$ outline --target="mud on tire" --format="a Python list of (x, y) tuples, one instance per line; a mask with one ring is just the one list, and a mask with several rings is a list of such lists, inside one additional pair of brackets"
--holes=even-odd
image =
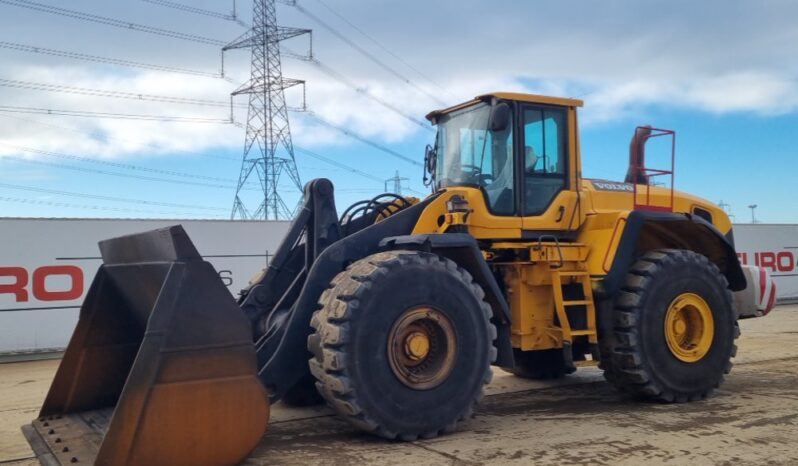
[[(413, 440), (420, 437), (429, 438), (454, 430), (457, 422), (471, 416), (474, 407), (484, 396), (484, 385), (490, 382), (492, 375), (490, 364), (496, 359), (496, 327), (490, 323), (491, 309), (484, 299), (484, 292), (473, 280), (469, 273), (452, 261), (430, 253), (410, 251), (390, 251), (372, 255), (354, 263), (336, 277), (320, 299), (320, 308), (313, 316), (311, 326), (315, 331), (308, 337), (308, 348), (313, 355), (309, 365), (319, 391), (333, 409), (352, 424), (364, 430), (389, 439)], [(446, 315), (456, 335), (455, 353), (449, 374), (434, 387), (421, 389), (413, 388), (402, 381), (391, 365), (388, 346), (392, 330), (407, 310), (426, 305)]]

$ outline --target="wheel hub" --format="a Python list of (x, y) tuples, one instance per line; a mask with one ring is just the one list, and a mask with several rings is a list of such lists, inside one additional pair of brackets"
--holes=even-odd
[(708, 353), (712, 345), (714, 334), (714, 322), (711, 309), (704, 299), (693, 293), (683, 293), (675, 298), (668, 308), (665, 318), (665, 335), (667, 344), (672, 354), (678, 359), (684, 362), (690, 363), (698, 361)]
[(453, 325), (444, 313), (434, 308), (422, 306), (406, 310), (394, 323), (389, 334), (387, 349), (389, 363), (393, 372), (402, 383), (411, 388), (421, 390), (433, 388), (443, 383), (453, 368), (456, 354), (456, 339)]
[(411, 360), (421, 360), (425, 358), (429, 352), (429, 344), (430, 346), (429, 338), (424, 332), (413, 332), (405, 339), (405, 353)]

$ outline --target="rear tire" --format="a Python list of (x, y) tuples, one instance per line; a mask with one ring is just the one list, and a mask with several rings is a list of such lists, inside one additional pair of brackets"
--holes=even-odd
[(354, 263), (336, 277), (320, 299), (320, 310), (315, 313), (311, 322), (314, 332), (308, 339), (308, 348), (314, 356), (309, 363), (312, 374), (316, 377), (318, 390), (336, 412), (352, 424), (364, 430), (389, 439), (415, 440), (420, 437), (429, 438), (454, 430), (457, 422), (470, 416), (492, 377), (490, 365), (496, 358), (495, 340), (496, 328), (490, 323), (491, 309), (484, 299), (484, 292), (472, 279), (469, 273), (450, 260), (429, 253), (409, 251), (391, 251), (372, 255)]
[(518, 377), (536, 380), (545, 380), (558, 379), (574, 372), (576, 368), (572, 368), (567, 367), (563, 355), (563, 349), (553, 349), (530, 351), (522, 351), (514, 348), (514, 360), (515, 366), (507, 370)]
[[(612, 309), (612, 335), (602, 343), (602, 366), (607, 380), (620, 389), (638, 397), (665, 402), (682, 402), (703, 399), (722, 383), (725, 374), (729, 373), (736, 350), (734, 339), (740, 334), (727, 281), (715, 265), (704, 256), (688, 250), (664, 249), (647, 252), (633, 265)], [(685, 317), (674, 319), (673, 315)]]

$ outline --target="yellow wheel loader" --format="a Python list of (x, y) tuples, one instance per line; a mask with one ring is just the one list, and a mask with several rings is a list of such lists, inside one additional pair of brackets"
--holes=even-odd
[(270, 403), (308, 404), (325, 401), (343, 418), (367, 432), (390, 439), (415, 440), (453, 431), (460, 420), (471, 416), (496, 365), (524, 378), (559, 378), (584, 365), (599, 364), (609, 382), (636, 397), (667, 402), (684, 402), (706, 398), (730, 370), (738, 331), (737, 316), (766, 313), (773, 303), (760, 304), (765, 274), (744, 272), (735, 252), (730, 221), (724, 211), (708, 201), (652, 183), (653, 177), (672, 175), (672, 170), (645, 167), (646, 140), (675, 137), (671, 131), (637, 127), (631, 142), (629, 171), (624, 182), (582, 178), (577, 115), (579, 100), (497, 92), (427, 115), (438, 129), (435, 145), (427, 147), (425, 180), (433, 192), (423, 200), (388, 194), (358, 203), (337, 216), (332, 183), (324, 179), (313, 180), (305, 187), (304, 203), (268, 267), (234, 300), (179, 226), (100, 242), (103, 263), (81, 308), (80, 319), (38, 418), (22, 429), (43, 463), (117, 465), (222, 465), (243, 461), (265, 432)]

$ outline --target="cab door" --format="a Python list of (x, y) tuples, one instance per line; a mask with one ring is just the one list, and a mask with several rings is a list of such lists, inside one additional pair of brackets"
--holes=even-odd
[(575, 108), (562, 106), (530, 104), (522, 104), (519, 111), (520, 161), (518, 169), (518, 202), (521, 207), (523, 238), (537, 238), (543, 234), (554, 234), (561, 231), (567, 239), (568, 231), (577, 231), (584, 216), (585, 209), (578, 201), (577, 185), (578, 167), (576, 120)]

